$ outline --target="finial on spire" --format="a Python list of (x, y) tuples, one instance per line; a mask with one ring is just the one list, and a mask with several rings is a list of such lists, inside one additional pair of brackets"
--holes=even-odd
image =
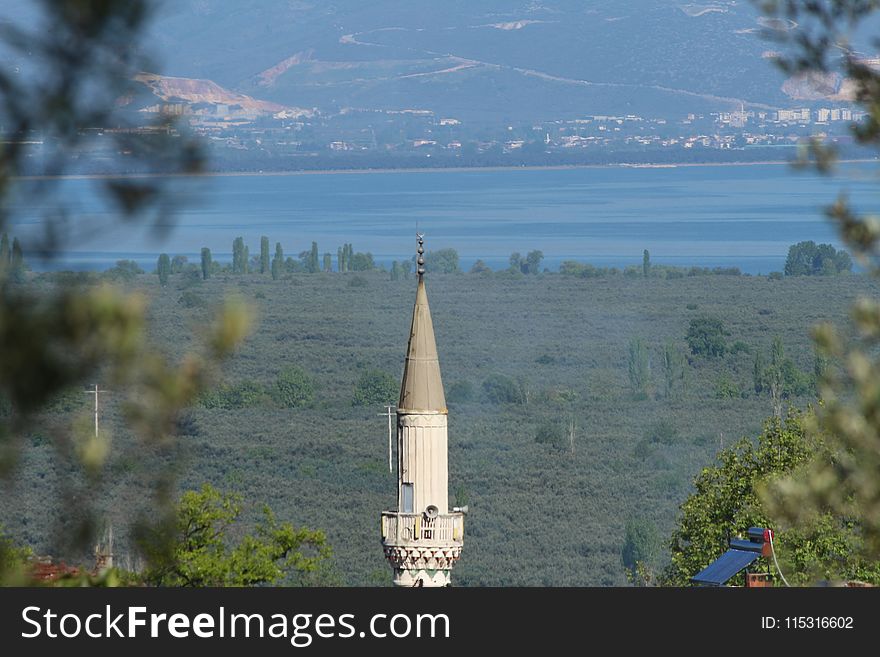
[(418, 256), (417, 261), (417, 273), (420, 279), (425, 273), (425, 269), (424, 248), (423, 246), (424, 242), (424, 238), (423, 234), (417, 233), (418, 248), (417, 249)]

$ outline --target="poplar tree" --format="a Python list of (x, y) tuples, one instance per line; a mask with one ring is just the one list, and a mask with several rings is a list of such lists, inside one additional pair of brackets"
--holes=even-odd
[(645, 278), (648, 278), (650, 274), (651, 263), (650, 262), (650, 253), (646, 248), (643, 253), (643, 274)]
[(233, 255), (232, 270), (234, 274), (239, 274), (244, 273), (245, 269), (244, 270), (245, 249), (243, 239), (242, 237), (236, 237), (233, 243)]
[(244, 247), (242, 263), (242, 273), (246, 274), (249, 273), (250, 261), (249, 251), (249, 247), (245, 245)]
[(270, 253), (269, 238), (266, 236), (261, 236), (260, 274), (265, 274), (269, 273), (270, 265)]
[(25, 268), (22, 248), (17, 237), (13, 239), (11, 258), (11, 267), (12, 281), (21, 282), (24, 280)]
[(332, 272), (332, 260), (330, 252), (324, 254), (323, 259), (323, 268), (325, 272)]
[(0, 239), (0, 273), (7, 268), (10, 262), (10, 249), (8, 237), (5, 232)]
[(203, 280), (207, 280), (211, 276), (212, 261), (212, 257), (210, 249), (204, 246), (201, 250), (201, 268)]
[(339, 273), (343, 273), (345, 270), (345, 265), (343, 251), (342, 247), (338, 247), (337, 252), (337, 269)]
[(171, 264), (169, 256), (165, 253), (164, 253), (159, 256), (157, 264), (157, 269), (159, 280), (161, 286), (166, 286), (171, 272)]
[(317, 243), (313, 241), (312, 244), (308, 262), (308, 269), (310, 273), (316, 273), (319, 271), (318, 248)]
[(282, 246), (280, 242), (276, 243), (275, 254), (271, 264), (271, 273), (273, 280), (279, 279), (284, 265), (284, 258)]

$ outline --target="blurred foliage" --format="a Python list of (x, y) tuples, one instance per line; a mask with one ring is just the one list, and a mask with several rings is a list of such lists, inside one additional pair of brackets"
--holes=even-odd
[(323, 532), (279, 522), (268, 506), (263, 507), (261, 520), (251, 533), (239, 534), (234, 544), (235, 526), (242, 512), (242, 496), (222, 492), (206, 484), (198, 491), (187, 491), (179, 498), (172, 521), (141, 536), (141, 543), (151, 565), (143, 574), (144, 583), (159, 586), (204, 587), (209, 586), (252, 586), (282, 583), (315, 583), (316, 576), (325, 574), (332, 551)]
[[(122, 110), (135, 85), (134, 75), (151, 67), (142, 55), (142, 34), (153, 4), (144, 0), (105, 0), (101, 2), (45, 0), (38, 2), (35, 25), (30, 31), (6, 22), (1, 35), (10, 59), (28, 61), (26, 74), (11, 67), (0, 68), (0, 122), (3, 132), (0, 153), (0, 234), (13, 222), (11, 196), (19, 203), (36, 202), (43, 211), (39, 230), (12, 242), (11, 267), (0, 267), (0, 398), (8, 400), (10, 409), (0, 423), (0, 472), (11, 486), (19, 475), (20, 453), (34, 434), (48, 436), (62, 480), (52, 491), (52, 515), (62, 517), (56, 544), (61, 551), (94, 545), (98, 501), (109, 477), (113, 444), (108, 433), (91, 434), (80, 420), (49, 421), (41, 411), (56, 398), (96, 381), (112, 386), (123, 399), (126, 424), (152, 459), (165, 460), (174, 452), (174, 432), (181, 409), (190, 405), (209, 379), (214, 364), (230, 353), (248, 330), (249, 320), (240, 303), (230, 303), (219, 313), (216, 323), (204, 331), (205, 348), (174, 360), (150, 347), (144, 337), (146, 300), (141, 293), (124, 293), (88, 275), (57, 275), (50, 284), (41, 284), (21, 267), (23, 245), (28, 253), (47, 260), (88, 235), (136, 222), (147, 225), (160, 237), (170, 228), (173, 203), (163, 191), (170, 178), (123, 176), (94, 179), (108, 208), (97, 218), (75, 218), (63, 193), (56, 193), (59, 178), (74, 161), (69, 154), (86, 146), (90, 139), (114, 140), (118, 152), (125, 153), (127, 170), (166, 174), (198, 173), (203, 162), (198, 148), (167, 116), (154, 125), (131, 129)], [(146, 525), (164, 516), (176, 469), (167, 467), (143, 472), (152, 483), (155, 506), (142, 520)], [(123, 284), (137, 278), (143, 271), (132, 261), (121, 261), (101, 278)], [(101, 136), (93, 128), (109, 125), (120, 128)], [(0, 583), (8, 580), (0, 570)]]
[[(880, 556), (880, 395), (880, 303), (864, 298), (853, 306), (852, 317), (856, 336), (849, 337), (826, 322), (813, 332), (819, 352), (819, 393), (823, 402), (808, 425), (811, 435), (829, 435), (830, 453), (813, 459), (789, 477), (765, 487), (763, 499), (775, 516), (797, 526), (827, 512), (853, 523), (861, 535), (860, 554), (876, 562)], [(849, 89), (855, 102), (865, 111), (864, 119), (850, 127), (855, 141), (867, 149), (880, 149), (880, 71), (873, 62), (859, 53), (854, 43), (866, 39), (865, 28), (873, 29), (880, 4), (875, 0), (835, 0), (829, 3), (806, 0), (766, 0), (759, 4), (767, 16), (797, 21), (797, 31), (768, 30), (766, 36), (781, 43), (781, 51), (775, 61), (789, 75), (837, 77)], [(842, 193), (827, 211), (856, 260), (875, 275), (880, 274), (880, 215), (859, 212)], [(800, 163), (810, 164), (822, 172), (834, 172), (835, 150), (814, 139)], [(875, 35), (867, 35), (872, 47), (878, 48), (880, 41)]]

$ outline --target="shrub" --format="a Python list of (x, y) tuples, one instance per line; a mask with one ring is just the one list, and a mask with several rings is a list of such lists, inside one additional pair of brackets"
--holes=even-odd
[(678, 431), (670, 421), (666, 420), (662, 420), (650, 426), (645, 435), (646, 440), (652, 443), (657, 443), (669, 446), (675, 443), (678, 437)]
[(725, 333), (722, 321), (716, 317), (704, 316), (691, 320), (686, 337), (687, 342), (693, 354), (711, 357), (722, 357), (726, 351)]
[(562, 426), (557, 422), (547, 422), (539, 427), (535, 435), (535, 442), (539, 444), (547, 445), (552, 448), (558, 450), (564, 450), (567, 445), (567, 439)]
[(377, 369), (371, 369), (363, 372), (356, 384), (352, 402), (356, 406), (387, 404), (397, 399), (399, 392), (399, 383), (391, 374)]
[(312, 380), (302, 368), (296, 367), (290, 367), (283, 370), (278, 376), (273, 387), (272, 396), (276, 403), (285, 408), (293, 408), (303, 406), (311, 402), (314, 397), (314, 386)]
[(236, 384), (230, 385), (226, 384), (205, 393), (200, 397), (200, 402), (203, 407), (209, 409), (220, 409), (229, 410), (261, 406), (268, 400), (268, 396), (264, 388), (257, 382), (246, 380)]
[(735, 341), (730, 350), (730, 354), (735, 355), (742, 352), (747, 354), (751, 353), (751, 349), (748, 344), (740, 340)]
[(483, 391), (488, 401), (495, 404), (509, 403), (512, 404), (520, 404), (524, 403), (524, 397), (519, 385), (511, 377), (501, 374), (492, 374), (482, 384)]
[(719, 399), (732, 398), (741, 397), (741, 392), (739, 387), (728, 374), (724, 374), (718, 381), (715, 388), (715, 397)]
[(178, 300), (179, 304), (186, 308), (195, 308), (205, 306), (205, 301), (201, 295), (191, 290), (187, 290), (182, 293)]
[(118, 260), (113, 268), (108, 269), (104, 274), (107, 278), (116, 281), (120, 281), (129, 282), (133, 280), (139, 275), (145, 272), (134, 260)]

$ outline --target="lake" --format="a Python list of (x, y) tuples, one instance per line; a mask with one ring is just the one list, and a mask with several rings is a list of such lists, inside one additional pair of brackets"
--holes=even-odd
[(415, 231), (425, 233), (427, 249), (456, 248), (466, 270), (480, 257), (492, 268), (506, 268), (509, 254), (539, 249), (545, 254), (544, 265), (554, 271), (562, 260), (573, 259), (604, 266), (640, 265), (644, 248), (650, 250), (652, 262), (688, 266), (736, 266), (751, 274), (782, 270), (789, 245), (804, 240), (839, 244), (835, 231), (821, 211), (843, 187), (861, 207), (878, 210), (876, 187), (869, 164), (846, 165), (835, 180), (777, 165), (413, 171), (356, 173), (228, 175), (174, 182), (175, 220), (161, 219), (156, 223), (166, 234), (113, 223), (113, 215), (95, 189), (98, 180), (66, 178), (53, 195), (15, 203), (11, 232), (24, 237), (41, 226), (42, 218), (60, 197), (75, 208), (68, 225), (76, 238), (54, 267), (104, 269), (120, 258), (132, 258), (153, 269), (157, 253), (184, 254), (197, 261), (201, 247), (211, 247), (215, 260), (230, 260), (233, 238), (243, 235), (252, 255), (258, 255), (261, 234), (282, 243), (286, 255), (296, 255), (317, 241), (320, 251), (335, 254), (338, 246), (351, 241), (356, 251), (370, 251), (382, 265), (413, 256)]

